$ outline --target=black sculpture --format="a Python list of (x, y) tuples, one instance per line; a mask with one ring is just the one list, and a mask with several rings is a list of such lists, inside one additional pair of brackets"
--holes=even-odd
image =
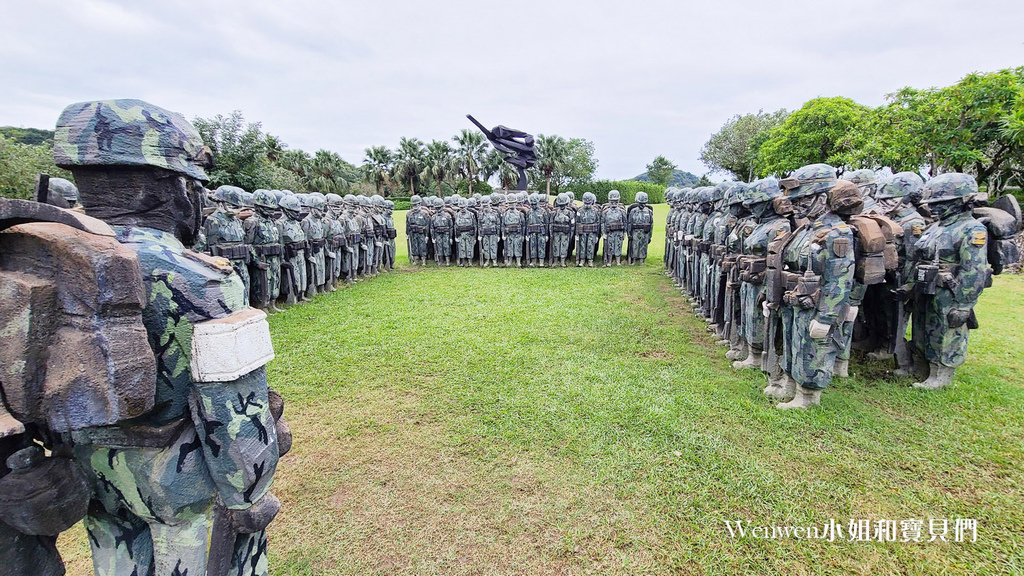
[(534, 165), (536, 159), (533, 136), (522, 131), (505, 127), (501, 125), (497, 126), (491, 130), (487, 130), (483, 125), (470, 115), (466, 115), (468, 119), (474, 123), (484, 134), (495, 148), (505, 154), (504, 160), (517, 168), (519, 174), (519, 178), (516, 190), (526, 190), (528, 182), (526, 170)]

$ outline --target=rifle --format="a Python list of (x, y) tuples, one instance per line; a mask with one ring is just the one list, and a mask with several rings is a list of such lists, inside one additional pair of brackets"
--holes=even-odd
[(237, 533), (233, 527), (226, 508), (218, 496), (214, 506), (214, 517), (210, 535), (209, 551), (206, 576), (226, 576), (230, 570)]

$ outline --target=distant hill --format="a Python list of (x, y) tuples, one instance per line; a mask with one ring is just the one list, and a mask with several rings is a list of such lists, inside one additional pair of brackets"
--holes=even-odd
[(0, 127), (0, 135), (19, 143), (33, 145), (48, 144), (52, 142), (54, 134), (53, 130), (44, 130), (32, 128), (23, 128), (8, 126)]
[[(695, 187), (700, 178), (691, 173), (677, 169), (673, 171), (672, 176), (669, 181), (669, 186), (682, 187)], [(631, 179), (637, 181), (650, 182), (647, 172)]]

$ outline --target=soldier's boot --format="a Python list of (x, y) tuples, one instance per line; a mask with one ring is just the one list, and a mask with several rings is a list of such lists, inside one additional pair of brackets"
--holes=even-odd
[(897, 377), (916, 377), (925, 380), (929, 375), (930, 370), (928, 361), (919, 354), (913, 354), (913, 364), (899, 367), (894, 373)]
[(567, 260), (563, 257), (561, 257), (560, 260), (561, 267), (566, 267), (566, 263), (565, 260)]
[(793, 397), (796, 392), (797, 384), (795, 380), (783, 371), (778, 378), (769, 380), (769, 385), (762, 391), (766, 395), (779, 400), (785, 400)]
[(761, 357), (761, 350), (755, 347), (749, 347), (749, 352), (746, 358), (740, 361), (733, 362), (732, 367), (737, 370), (752, 369), (760, 369), (762, 364)]
[(834, 363), (833, 373), (835, 377), (846, 378), (849, 376), (849, 359), (843, 359), (837, 358)]
[(747, 343), (742, 340), (738, 341), (736, 346), (727, 351), (725, 355), (728, 360), (740, 360), (746, 357), (748, 348)]
[(504, 265), (503, 267), (507, 268), (510, 267), (511, 263), (511, 257), (507, 256), (506, 255)]
[(283, 310), (278, 307), (276, 301), (272, 301), (269, 307), (271, 311), (276, 313), (283, 312)]
[(544, 259), (540, 259), (538, 260), (539, 264), (539, 267), (545, 267), (545, 261)]
[(923, 389), (935, 390), (943, 388), (951, 384), (955, 372), (955, 368), (947, 367), (941, 364), (935, 363), (929, 363), (929, 373), (928, 378), (920, 382), (913, 383), (913, 387)]
[(482, 268), (487, 268), (489, 267), (489, 263), (488, 259), (483, 259), (482, 264)]
[(621, 257), (620, 255), (616, 255), (615, 260), (616, 258), (616, 264), (617, 266), (621, 266)]
[(730, 340), (723, 338), (719, 339), (714, 343), (718, 346), (728, 346), (731, 344)]
[(579, 258), (581, 257), (577, 256), (576, 261), (576, 266), (579, 267), (583, 266), (583, 261)]
[(450, 257), (446, 257), (445, 260), (445, 267), (450, 267), (451, 265), (451, 261)]
[(796, 408), (801, 409), (805, 409), (811, 406), (820, 404), (820, 399), (822, 390), (818, 389), (814, 390), (799, 386), (792, 400), (777, 405), (777, 409), (791, 409)]
[(881, 361), (886, 361), (894, 359), (894, 354), (888, 352), (888, 350), (884, 348), (873, 351), (867, 354), (867, 357), (872, 360)]
[(516, 257), (516, 266), (517, 268), (521, 268), (522, 266), (522, 258), (520, 257)]

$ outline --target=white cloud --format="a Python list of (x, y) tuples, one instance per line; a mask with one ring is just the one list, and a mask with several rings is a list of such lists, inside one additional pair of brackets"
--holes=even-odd
[(294, 147), (335, 150), (356, 163), (368, 145), (396, 145), (400, 136), (416, 136), (424, 140), (448, 138), (469, 125), (463, 116), (470, 112), (488, 124), (504, 124), (532, 132), (584, 137), (595, 141), (602, 177), (623, 178), (638, 174), (655, 155), (665, 154), (689, 171), (705, 172), (697, 157), (702, 143), (733, 114), (795, 107), (816, 96), (843, 95), (873, 106), (898, 87), (948, 85), (969, 72), (1015, 66), (1024, 61), (1021, 5), (993, 0), (931, 0), (839, 2), (806, 0), (775, 3), (740, 0), (701, 3), (636, 1), (482, 3), (478, 2), (278, 2), (238, 0), (200, 4), (178, 0), (155, 3), (51, 0), (7, 6), (0, 35), (0, 124), (50, 127), (66, 103), (92, 98), (139, 97), (192, 117), (240, 110)]

